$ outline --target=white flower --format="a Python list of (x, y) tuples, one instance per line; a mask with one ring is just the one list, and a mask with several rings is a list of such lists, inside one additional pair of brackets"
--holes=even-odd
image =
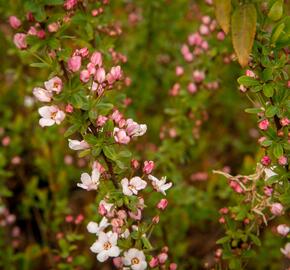
[(51, 79), (45, 82), (44, 83), (46, 89), (51, 92), (53, 91), (57, 93), (60, 93), (62, 89), (63, 85), (62, 80), (58, 77), (56, 76)]
[(139, 190), (141, 190), (145, 188), (147, 184), (146, 181), (143, 180), (139, 177), (132, 177), (130, 181), (126, 178), (125, 178), (121, 180), (121, 184), (123, 189), (123, 194), (128, 196), (132, 196), (133, 194), (137, 195)]
[(172, 185), (172, 183), (170, 182), (166, 183), (166, 177), (162, 177), (160, 180), (155, 177), (152, 175), (148, 175), (148, 177), (152, 182), (152, 184), (155, 190), (158, 192), (163, 193), (161, 194), (166, 195), (165, 191), (169, 189)]
[(40, 108), (39, 107), (38, 111), (41, 117), (42, 117), (39, 121), (40, 126), (43, 127), (47, 126), (51, 126), (55, 124), (59, 124), (58, 125), (63, 121), (65, 117), (65, 113), (62, 111), (56, 106), (44, 106)]
[(265, 168), (264, 170), (265, 176), (265, 180), (267, 180), (271, 177), (277, 175), (277, 173), (276, 173), (271, 169), (275, 169), (274, 168), (268, 169), (270, 168)]
[(81, 183), (78, 183), (77, 186), (82, 188), (88, 191), (93, 190), (97, 190), (99, 183), (100, 173), (97, 169), (93, 169), (92, 171), (92, 175), (91, 176), (87, 173), (82, 173), (81, 176)]
[(290, 242), (286, 244), (285, 247), (280, 249), (283, 254), (288, 258), (290, 259)]
[(49, 91), (45, 89), (38, 87), (37, 87), (33, 89), (33, 94), (39, 101), (44, 102), (50, 102), (52, 97), (52, 95), (51, 91)]
[(81, 150), (88, 149), (90, 147), (88, 143), (87, 142), (83, 140), (81, 141), (68, 139), (69, 143), (69, 148), (73, 150)]
[(143, 270), (147, 268), (147, 263), (143, 251), (133, 248), (132, 248), (125, 252), (124, 251), (124, 256), (123, 261), (124, 265), (129, 266), (131, 266), (131, 269), (136, 270)]
[(99, 224), (95, 222), (89, 222), (87, 226), (87, 230), (91, 233), (93, 233), (97, 235), (105, 229), (111, 224), (109, 222), (108, 224), (108, 219), (105, 217), (103, 217)]
[(97, 257), (98, 261), (102, 262), (106, 261), (109, 257), (115, 257), (119, 256), (120, 252), (120, 250), (118, 246), (117, 245), (117, 241), (118, 237), (117, 233), (113, 233), (110, 231), (111, 232), (103, 233), (105, 232), (100, 232), (98, 239), (90, 248), (92, 252), (97, 253), (98, 253)]

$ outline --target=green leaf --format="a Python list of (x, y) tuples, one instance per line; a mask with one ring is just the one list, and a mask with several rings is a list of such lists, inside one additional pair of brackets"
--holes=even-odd
[(246, 111), (245, 112), (252, 114), (257, 114), (263, 111), (261, 108), (248, 108), (244, 110)]
[(114, 107), (113, 104), (109, 103), (98, 103), (96, 106), (96, 107), (98, 110), (99, 114), (104, 115), (108, 114), (113, 108)]
[(275, 143), (277, 144), (273, 144), (272, 148), (274, 156), (277, 158), (281, 157), (283, 154), (283, 148), (281, 144)]
[(278, 108), (275, 106), (272, 105), (268, 107), (265, 112), (265, 116), (269, 118), (273, 117), (274, 115), (278, 113)]
[(238, 6), (235, 10), (232, 16), (232, 24), (231, 28), (232, 32), (232, 38), (233, 46), (238, 58), (239, 63), (244, 68), (248, 63), (249, 56), (251, 52), (253, 44), (256, 31), (256, 26), (257, 16), (255, 6), (252, 4), (243, 4), (245, 5)]
[(277, 21), (282, 18), (283, 12), (283, 4), (284, 0), (277, 0), (272, 6), (268, 14), (268, 16), (271, 20), (276, 21)]
[(222, 29), (226, 34), (229, 32), (230, 24), (231, 7), (231, 0), (215, 0), (214, 2), (215, 8), (215, 12), (216, 18)]
[(264, 81), (274, 80), (273, 79), (273, 69), (271, 68), (265, 68), (262, 73), (262, 77)]
[(145, 249), (152, 249), (153, 248), (149, 240), (144, 236), (141, 238), (144, 248), (145, 246)]
[(79, 123), (77, 124), (75, 124), (69, 127), (64, 134), (64, 137), (67, 137), (75, 133), (81, 126)]
[(255, 245), (260, 246), (261, 246), (261, 242), (259, 238), (255, 235), (251, 233), (250, 232), (249, 236)]
[(106, 157), (112, 160), (116, 160), (117, 155), (113, 146), (104, 146), (103, 149), (103, 151)]
[(50, 67), (50, 65), (46, 63), (42, 62), (38, 62), (40, 63), (33, 63), (29, 65), (32, 67), (41, 68), (45, 68)]
[(274, 28), (272, 33), (271, 40), (272, 43), (276, 43), (276, 42), (280, 36), (283, 31), (285, 27), (285, 23), (283, 23), (279, 24), (276, 28)]
[(265, 84), (263, 87), (263, 92), (266, 97), (272, 97), (274, 93), (274, 89), (272, 85), (270, 84)]
[(227, 242), (231, 239), (229, 236), (224, 236), (226, 237), (223, 237), (216, 241), (216, 244), (223, 244)]
[(272, 145), (273, 141), (271, 140), (268, 139), (264, 140), (261, 144), (262, 146), (267, 147), (271, 145)]
[(249, 87), (259, 85), (259, 82), (254, 78), (244, 75), (244, 76), (239, 77), (237, 81), (238, 81), (238, 83), (243, 85), (247, 87)]

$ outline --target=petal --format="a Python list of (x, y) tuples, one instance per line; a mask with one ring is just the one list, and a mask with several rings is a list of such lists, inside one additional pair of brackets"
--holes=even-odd
[(94, 253), (98, 253), (102, 251), (103, 250), (103, 246), (102, 243), (101, 243), (98, 241), (96, 241), (90, 248), (90, 250)]
[(99, 241), (102, 243), (104, 243), (108, 241), (108, 237), (106, 233), (102, 232), (100, 232), (98, 240)]
[(99, 173), (98, 169), (93, 169), (92, 173), (92, 177), (91, 177), (93, 182), (96, 183), (100, 182), (99, 181), (100, 175), (100, 171)]
[(133, 194), (133, 192), (127, 187), (129, 186), (123, 186), (123, 194), (127, 196), (132, 196)]
[(118, 238), (118, 234), (117, 233), (113, 233), (109, 238), (109, 240), (112, 245), (116, 245), (117, 243)]
[(111, 257), (115, 257), (119, 256), (120, 252), (120, 251), (119, 247), (115, 246), (114, 246), (108, 250), (108, 255)]
[(172, 185), (171, 181), (170, 183), (168, 183), (164, 185), (160, 188), (162, 188), (162, 190), (166, 191), (165, 190), (169, 189)]
[(83, 189), (88, 190), (88, 186), (81, 183), (77, 183), (77, 186)]
[(81, 182), (86, 185), (92, 184), (91, 183), (92, 181), (90, 175), (87, 173), (82, 173), (81, 176)]
[(42, 118), (39, 120), (39, 124), (41, 127), (50, 126), (51, 126), (55, 124), (55, 121), (51, 119), (47, 118)]
[(108, 252), (107, 251), (103, 251), (101, 252), (97, 255), (97, 257), (98, 261), (102, 262), (106, 261), (109, 257)]
[(87, 228), (88, 232), (93, 233), (98, 233), (99, 229), (98, 223), (94, 222), (89, 222), (87, 226)]

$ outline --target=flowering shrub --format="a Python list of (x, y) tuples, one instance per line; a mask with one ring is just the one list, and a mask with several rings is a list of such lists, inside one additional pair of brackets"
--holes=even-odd
[(246, 4), (233, 1), (149, 1), (115, 1), (47, 0), (37, 1), (26, 0), (7, 3), (0, 2), (0, 9), (5, 19), (0, 28), (4, 43), (2, 73), (3, 83), (0, 100), (1, 123), (0, 128), (1, 147), (0, 158), (0, 264), (3, 269), (137, 269), (238, 269), (251, 268), (264, 269), (271, 265), (271, 269), (286, 268), (289, 254), (287, 211), (289, 207), (288, 136), (289, 117), (288, 72), (289, 17), (283, 1), (256, 1)]

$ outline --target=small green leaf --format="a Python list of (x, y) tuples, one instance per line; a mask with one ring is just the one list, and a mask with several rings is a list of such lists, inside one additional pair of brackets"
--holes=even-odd
[(277, 21), (282, 18), (283, 12), (283, 4), (284, 0), (276, 0), (274, 4), (272, 6), (268, 14), (268, 16), (271, 20), (275, 21)]
[(266, 97), (272, 97), (274, 93), (274, 89), (272, 85), (268, 84), (265, 84), (263, 87), (263, 92)]
[(247, 108), (246, 110), (245, 108), (245, 112), (252, 114), (257, 114), (261, 112), (262, 112), (264, 111), (260, 108)]
[(116, 160), (117, 156), (117, 155), (113, 146), (104, 146), (103, 149), (103, 151), (106, 157), (112, 160)]
[(259, 82), (254, 78), (244, 75), (244, 76), (239, 77), (237, 81), (238, 81), (238, 83), (243, 85), (247, 87), (249, 87), (259, 85)]
[(251, 233), (250, 232), (249, 236), (255, 245), (260, 246), (261, 246), (261, 242), (259, 238), (255, 235)]
[(275, 106), (272, 105), (268, 107), (265, 112), (265, 116), (269, 118), (273, 117), (274, 115), (278, 113), (278, 108)]
[(73, 134), (79, 129), (80, 129), (81, 125), (79, 124), (75, 124), (71, 126), (70, 126), (64, 134), (64, 137), (67, 137)]
[(277, 158), (281, 157), (283, 154), (283, 148), (281, 144), (275, 143), (277, 144), (273, 144), (272, 148), (274, 156)]

